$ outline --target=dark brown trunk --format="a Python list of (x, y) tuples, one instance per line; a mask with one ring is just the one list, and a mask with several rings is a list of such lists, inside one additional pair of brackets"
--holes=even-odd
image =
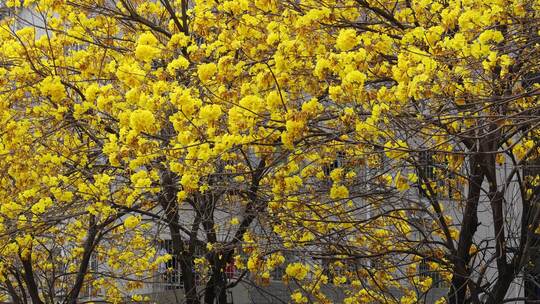
[(477, 229), (478, 223), (477, 209), (480, 196), (482, 182), (484, 178), (483, 171), (481, 167), (481, 159), (480, 155), (472, 155), (470, 163), (470, 171), (471, 173), (469, 181), (466, 205), (463, 216), (463, 222), (460, 232), (457, 250), (457, 256), (452, 257), (454, 264), (450, 290), (448, 296), (449, 304), (461, 304), (466, 303), (467, 283), (470, 278), (470, 270), (468, 266), (470, 258), (469, 252), (471, 247), (474, 235)]
[(510, 267), (506, 267), (501, 276), (500, 274), (492, 291), (489, 295), (486, 304), (496, 304), (503, 303), (505, 297), (510, 285), (514, 278), (514, 270)]
[(182, 281), (186, 298), (186, 304), (199, 304), (200, 302), (197, 293), (196, 279), (194, 271), (194, 267), (193, 256), (186, 252), (181, 236), (178, 229), (171, 227), (173, 225), (170, 225), (172, 242), (173, 248), (174, 253), (173, 254), (177, 256), (180, 263), (180, 268)]
[(212, 272), (211, 276), (206, 286), (205, 295), (205, 304), (226, 304), (227, 302), (226, 292), (227, 286), (227, 281), (225, 271), (224, 272), (226, 263), (215, 254), (212, 254), (211, 260), (212, 268), (211, 266)]
[(39, 296), (39, 290), (37, 284), (36, 284), (32, 266), (31, 253), (28, 253), (28, 255), (26, 258), (21, 257), (21, 261), (23, 266), (24, 272), (23, 278), (25, 283), (27, 287), (28, 292), (33, 304), (43, 304), (43, 302)]
[(199, 304), (200, 302), (197, 293), (196, 279), (194, 271), (194, 260), (193, 253), (189, 252), (184, 244), (183, 239), (178, 226), (179, 218), (179, 214), (177, 198), (177, 194), (178, 190), (176, 185), (175, 174), (166, 169), (162, 171), (161, 184), (162, 190), (159, 198), (160, 204), (166, 215), (171, 236), (173, 255), (177, 257), (180, 265), (181, 279), (183, 284), (186, 304)]
[(74, 285), (64, 303), (72, 304), (76, 304), (79, 294), (84, 282), (84, 278), (88, 270), (88, 266), (90, 262), (91, 256), (93, 252), (96, 238), (98, 230), (95, 221), (94, 216), (92, 216), (90, 220), (90, 227), (88, 231), (88, 235), (84, 245), (84, 251), (80, 266), (75, 281)]

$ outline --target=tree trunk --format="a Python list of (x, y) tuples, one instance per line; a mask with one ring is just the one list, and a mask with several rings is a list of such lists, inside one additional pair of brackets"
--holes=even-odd
[(449, 304), (462, 304), (466, 302), (466, 294), (470, 271), (468, 265), (470, 258), (469, 252), (471, 247), (474, 235), (477, 229), (478, 223), (477, 209), (481, 190), (481, 186), (484, 178), (483, 171), (481, 167), (481, 159), (480, 155), (475, 155), (471, 156), (470, 169), (471, 174), (469, 180), (467, 200), (463, 216), (463, 221), (458, 243), (457, 256), (452, 257), (454, 265), (453, 270), (453, 276), (451, 282), (451, 287), (448, 296)]
[(23, 278), (25, 282), (31, 299), (33, 304), (43, 304), (43, 302), (39, 296), (39, 290), (35, 280), (33, 270), (31, 256), (30, 252), (26, 258), (21, 257), (21, 261), (24, 269), (24, 274)]
[(88, 270), (88, 266), (90, 262), (91, 257), (94, 250), (95, 242), (98, 230), (96, 225), (94, 216), (91, 216), (90, 222), (90, 226), (88, 231), (88, 235), (84, 245), (84, 251), (80, 266), (76, 278), (75, 283), (68, 296), (64, 303), (72, 304), (76, 304), (79, 294), (84, 282), (84, 278)]
[(180, 265), (181, 279), (184, 287), (185, 299), (185, 303), (190, 304), (199, 304), (200, 302), (197, 293), (196, 278), (195, 280), (193, 254), (187, 251), (182, 236), (178, 227), (179, 218), (179, 214), (177, 198), (177, 188), (174, 174), (169, 170), (165, 169), (162, 170), (161, 183), (161, 193), (159, 197), (160, 204), (166, 215), (171, 237), (173, 254), (178, 260)]
[(226, 261), (224, 259), (224, 254), (221, 258), (215, 254), (212, 254), (210, 258), (210, 262), (212, 266), (212, 273), (210, 279), (206, 285), (205, 296), (205, 304), (227, 304), (227, 298), (226, 294), (227, 284), (227, 280), (225, 272)]

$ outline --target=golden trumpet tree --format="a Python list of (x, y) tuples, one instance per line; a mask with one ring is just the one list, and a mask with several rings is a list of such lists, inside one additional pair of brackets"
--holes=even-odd
[[(112, 302), (126, 301), (124, 297), (141, 286), (154, 267), (171, 256), (155, 257), (156, 230), (170, 235), (179, 264), (187, 303), (226, 303), (226, 290), (237, 284), (226, 282), (225, 267), (233, 261), (263, 285), (276, 267), (286, 267), (284, 278), (295, 286), (290, 301), (332, 303), (325, 287), (342, 290), (344, 303), (424, 303), (431, 288), (444, 282), (449, 290), (439, 303), (503, 303), (512, 284), (525, 277), (535, 248), (538, 223), (538, 172), (529, 168), (538, 157), (538, 111), (539, 1), (529, 0), (457, 1), (287, 1), (265, 0), (214, 1), (204, 0), (116, 1), (10, 0), (5, 3), (16, 11), (13, 18), (2, 21), (0, 56), (0, 139), (1, 197), (2, 285), (14, 301), (52, 302), (56, 298), (74, 304), (84, 284), (92, 284)], [(89, 272), (88, 261), (93, 253), (107, 269)], [(421, 264), (438, 278), (417, 272)], [(131, 277), (130, 284), (118, 277)]]

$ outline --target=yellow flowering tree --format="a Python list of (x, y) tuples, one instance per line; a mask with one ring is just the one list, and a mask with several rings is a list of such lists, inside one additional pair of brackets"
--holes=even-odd
[[(26, 268), (19, 275), (30, 276), (38, 258), (50, 249), (42, 239), (68, 247), (69, 255), (58, 264), (76, 263), (94, 250), (109, 270), (92, 280), (114, 302), (141, 286), (144, 273), (166, 257), (155, 258), (151, 248), (155, 229), (171, 236), (174, 254), (178, 256), (187, 303), (226, 303), (226, 289), (231, 287), (223, 272), (231, 262), (246, 268), (259, 283), (264, 283), (276, 267), (286, 263), (284, 279), (296, 288), (290, 297), (295, 303), (332, 302), (325, 287), (343, 290), (345, 303), (422, 303), (432, 287), (443, 283), (449, 286), (445, 301), (453, 304), (474, 302), (501, 303), (530, 260), (538, 226), (538, 171), (524, 169), (538, 158), (538, 14), (540, 2), (532, 0), (446, 1), (366, 1), (362, 0), (300, 1), (251, 0), (221, 1), (141, 1), (32, 0), (7, 2), (20, 15), (1, 24), (0, 102), (2, 190), (1, 209), (7, 254), (3, 269), (15, 269), (22, 261)], [(88, 272), (84, 265), (75, 277), (67, 301), (73, 304)], [(33, 302), (48, 302), (42, 287), (25, 278)], [(101, 231), (108, 236), (86, 251), (76, 242), (91, 242), (93, 231)], [(113, 280), (116, 272), (137, 277), (132, 285)], [(21, 292), (9, 287), (17, 274), (3, 281), (13, 298)], [(288, 261), (289, 252), (303, 261)], [(138, 267), (128, 265), (137, 256)], [(53, 220), (61, 213), (66, 219)]]
[[(41, 142), (41, 138), (60, 143), (64, 150), (59, 150), (54, 169), (64, 170), (77, 179), (74, 195), (66, 199), (80, 202), (72, 211), (76, 216), (99, 218), (98, 227), (113, 235), (103, 248), (90, 244), (88, 256), (94, 250), (105, 270), (90, 276), (86, 267), (80, 271), (86, 285), (91, 285), (110, 301), (121, 301), (142, 286), (142, 277), (151, 275), (156, 265), (164, 261), (163, 257), (155, 258), (155, 232), (163, 230), (172, 240), (172, 254), (178, 257), (184, 289), (188, 303), (198, 303), (201, 292), (208, 303), (215, 298), (226, 301), (227, 280), (224, 269), (232, 262), (234, 252), (259, 211), (264, 210), (264, 201), (258, 195), (259, 184), (267, 169), (265, 155), (247, 144), (257, 139), (245, 132), (228, 132), (236, 123), (222, 118), (229, 104), (209, 97), (213, 92), (203, 87), (216, 85), (217, 64), (209, 61), (197, 47), (184, 21), (174, 24), (174, 35), (167, 24), (151, 24), (145, 19), (166, 12), (167, 7), (138, 3), (111, 4), (30, 2), (21, 7), (15, 2), (14, 8), (42, 14), (33, 26), (16, 31), (16, 23), (6, 23), (3, 31), (6, 66), (6, 125), (15, 114), (21, 116), (20, 124), (24, 126), (24, 120), (36, 120), (41, 132), (35, 132), (21, 148), (31, 150), (33, 140)], [(32, 207), (38, 215), (59, 202), (48, 199)], [(252, 108), (252, 102), (263, 102), (258, 96), (250, 95), (237, 100), (243, 107)], [(77, 299), (82, 279), (75, 282), (76, 290), (67, 295), (65, 301), (73, 304)], [(6, 137), (6, 167), (12, 160), (11, 133)], [(49, 300), (37, 285), (32, 296), (36, 303)], [(195, 274), (197, 264), (210, 264), (210, 272)], [(26, 166), (23, 171), (36, 175), (44, 168)], [(66, 238), (59, 223), (53, 223), (59, 238)], [(239, 117), (252, 115), (237, 106), (234, 110)], [(89, 242), (90, 236), (80, 232), (80, 240)], [(120, 22), (131, 9), (133, 16)], [(207, 285), (197, 286), (197, 276)], [(78, 261), (66, 256), (64, 263)], [(39, 68), (32, 64), (34, 60), (41, 61)], [(72, 217), (66, 216), (66, 222), (77, 221)], [(122, 38), (133, 33), (134, 40)], [(25, 103), (15, 103), (23, 95)], [(99, 12), (110, 8), (110, 15)], [(265, 104), (258, 104), (258, 111), (262, 111)], [(46, 137), (51, 133), (59, 134), (53, 138)], [(25, 161), (21, 154), (13, 157)], [(186, 7), (178, 9), (187, 15)], [(79, 14), (73, 13), (76, 8), (81, 9)], [(193, 53), (191, 61), (187, 59), (189, 53)], [(136, 261), (133, 267), (125, 264)], [(8, 175), (16, 180), (21, 177)], [(50, 209), (53, 214), (61, 211)]]
[[(107, 200), (115, 201), (123, 196), (122, 191), (110, 187), (112, 179), (103, 167), (103, 161), (97, 157), (100, 152), (100, 140), (88, 131), (84, 123), (76, 121), (68, 108), (62, 105), (68, 97), (68, 89), (57, 76), (39, 77), (29, 64), (17, 64), (17, 53), (22, 54), (23, 44), (16, 44), (5, 27), (2, 32), (2, 60), (7, 78), (3, 79), (0, 155), (1, 181), (0, 232), (0, 279), (3, 288), (14, 303), (26, 303), (29, 299), (34, 303), (54, 303), (60, 299), (69, 303), (75, 303), (84, 286), (90, 285), (98, 270), (91, 268), (92, 260), (104, 263), (113, 256), (118, 266), (103, 271), (103, 278), (137, 273), (142, 278), (144, 272), (152, 267), (153, 255), (148, 249), (149, 243), (139, 235), (142, 231), (135, 234), (124, 230), (119, 220), (126, 212), (116, 212), (109, 206), (104, 206)], [(29, 91), (19, 90), (18, 86), (27, 80), (32, 81), (40, 80)], [(25, 39), (32, 37), (33, 32), (25, 28), (16, 33)], [(116, 284), (110, 284), (109, 289), (103, 291), (115, 297), (118, 292)], [(140, 267), (118, 269), (137, 260)], [(133, 253), (131, 257), (120, 255), (122, 249)], [(33, 44), (29, 52), (37, 52), (37, 47)], [(117, 246), (118, 239), (125, 239), (125, 243)]]

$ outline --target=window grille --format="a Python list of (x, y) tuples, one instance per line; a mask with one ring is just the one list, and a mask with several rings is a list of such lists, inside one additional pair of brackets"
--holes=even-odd
[(281, 264), (276, 266), (271, 272), (271, 279), (274, 280), (279, 281), (283, 280), (283, 276), (285, 275), (286, 268), (288, 264), (298, 261), (299, 261), (299, 257), (287, 252), (283, 252), (283, 254), (285, 258), (285, 262)]
[(85, 280), (85, 284), (81, 291), (81, 297), (85, 298), (97, 296), (97, 292), (95, 289), (92, 284), (95, 276), (95, 274), (98, 270), (98, 260), (96, 255), (92, 254), (89, 261), (88, 269), (89, 275), (87, 280)]
[(419, 157), (418, 168), (419, 174), (419, 178), (422, 178), (428, 181), (433, 180), (435, 177), (435, 166), (432, 153), (428, 151), (421, 151)]
[(170, 290), (179, 289), (183, 287), (182, 284), (181, 273), (178, 258), (174, 253), (172, 240), (160, 240), (160, 248), (159, 250), (160, 254), (171, 254), (172, 258), (168, 261), (162, 265), (160, 265), (159, 270), (163, 289)]
[(333, 170), (344, 166), (345, 158), (345, 153), (341, 151), (338, 151), (336, 157), (333, 162), (328, 165), (323, 166), (323, 170), (326, 176), (329, 176), (330, 174)]
[(426, 278), (430, 277), (432, 280), (432, 284), (431, 288), (447, 288), (448, 286), (447, 282), (442, 277), (440, 272), (436, 271), (430, 269), (428, 262), (424, 259), (419, 263), (418, 270), (419, 276), (422, 278)]
[(346, 261), (342, 262), (344, 266), (338, 267), (334, 266), (333, 264), (337, 259), (326, 259), (322, 258), (321, 265), (323, 269), (323, 274), (327, 276), (330, 283), (336, 278), (346, 278), (345, 284), (350, 284), (351, 280), (350, 275), (357, 273), (358, 268), (365, 267), (368, 261), (360, 259), (358, 260), (354, 260)]
[(282, 280), (284, 275), (285, 275), (285, 265), (286, 263), (283, 264), (278, 266), (274, 268), (275, 269), (271, 272), (271, 276), (273, 280), (280, 281)]
[[(456, 192), (459, 191), (458, 185), (451, 183), (457, 176), (453, 173), (446, 169), (444, 164), (438, 163), (434, 160), (432, 151), (423, 151), (419, 153), (417, 168), (418, 182), (417, 184), (419, 193), (421, 197), (428, 197), (430, 194), (427, 189), (422, 188), (421, 186), (431, 182), (435, 182), (437, 189), (432, 189), (437, 191), (436, 198), (443, 199), (450, 199), (454, 198)], [(437, 166), (442, 173), (439, 177), (436, 173)]]
[(225, 273), (228, 280), (231, 281), (238, 278), (239, 277), (241, 272), (237, 269), (233, 260), (233, 262), (230, 263), (226, 265), (225, 269)]
[(431, 152), (427, 151), (423, 151), (419, 153), (417, 167), (416, 167), (418, 178), (417, 184), (419, 195), (422, 197), (429, 197), (430, 194), (428, 189), (424, 186), (434, 180), (435, 174), (433, 156)]

